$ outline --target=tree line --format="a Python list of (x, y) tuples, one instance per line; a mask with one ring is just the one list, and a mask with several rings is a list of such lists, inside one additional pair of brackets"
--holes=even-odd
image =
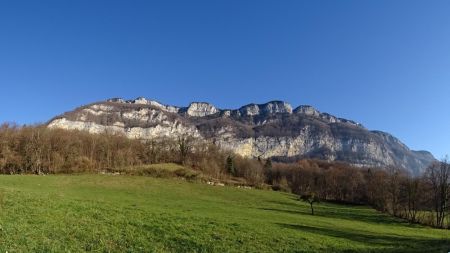
[(441, 228), (448, 228), (450, 224), (450, 164), (446, 158), (442, 161), (437, 161), (429, 166), (421, 176), (413, 176), (404, 170), (393, 167), (383, 168), (359, 168), (344, 163), (313, 160), (302, 160), (296, 163), (287, 164), (277, 163), (266, 167), (265, 171), (267, 183), (277, 190), (292, 191), (311, 204), (320, 200), (353, 204), (367, 204), (378, 210), (406, 220), (412, 223), (420, 223)]
[(182, 136), (176, 139), (159, 138), (151, 140), (136, 140), (112, 133), (92, 134), (82, 131), (71, 131), (59, 129), (50, 129), (42, 125), (30, 126), (19, 126), (12, 124), (2, 124), (0, 128), (0, 174), (19, 174), (23, 173), (44, 174), (91, 172), (95, 173), (121, 167), (163, 163), (178, 163), (200, 171), (206, 175), (219, 180), (230, 180), (241, 178), (254, 187), (270, 187), (274, 190), (286, 191), (297, 194), (312, 206), (318, 201), (329, 201), (354, 204), (367, 204), (379, 210), (415, 223), (421, 223), (442, 228), (449, 226), (450, 208), (450, 166), (448, 160), (434, 163), (428, 167), (423, 175), (416, 177), (409, 174), (405, 171), (394, 167), (386, 168), (357, 168), (344, 163), (315, 160), (302, 160), (290, 163), (274, 163), (269, 159), (258, 158), (254, 159), (245, 158), (222, 150), (210, 142), (196, 140), (188, 136)]
[(84, 131), (56, 129), (50, 129), (43, 125), (29, 126), (20, 126), (13, 124), (2, 124), (0, 128), (0, 174), (18, 174), (22, 173), (39, 174), (98, 172), (113, 170), (114, 168), (163, 163), (178, 163), (201, 171), (206, 175), (221, 180), (227, 179), (231, 176), (243, 178), (252, 185), (258, 186), (264, 182), (262, 168), (255, 160), (232, 156), (235, 169), (230, 173), (226, 166), (227, 160), (230, 154), (221, 150), (210, 142), (200, 141), (187, 136), (182, 136), (176, 139), (164, 138), (157, 138), (150, 140), (129, 139), (124, 136), (114, 133), (90, 134)]

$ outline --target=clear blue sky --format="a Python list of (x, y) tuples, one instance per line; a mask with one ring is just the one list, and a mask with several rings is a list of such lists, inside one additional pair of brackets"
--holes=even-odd
[(85, 0), (25, 1), (0, 1), (0, 121), (14, 121), (20, 123), (44, 122), (54, 116), (77, 106), (112, 97), (132, 98), (142, 96), (177, 105), (186, 105), (191, 101), (208, 101), (220, 107), (233, 108), (252, 102), (265, 102), (269, 100), (285, 100), (293, 105), (310, 104), (323, 111), (360, 122), (369, 128), (390, 132), (414, 149), (430, 150), (438, 159), (450, 152), (450, 1), (375, 0), (371, 1), (299, 1), (226, 0), (220, 1), (113, 1)]

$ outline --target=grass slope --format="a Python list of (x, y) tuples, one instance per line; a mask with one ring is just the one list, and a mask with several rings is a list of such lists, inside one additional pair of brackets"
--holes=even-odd
[(446, 252), (450, 249), (449, 232), (405, 223), (365, 207), (321, 204), (316, 207), (317, 216), (311, 216), (307, 205), (296, 200), (293, 195), (276, 192), (212, 186), (178, 180), (131, 176), (93, 175), (18, 176), (0, 176), (1, 209), (0, 214), (0, 252), (59, 252), (63, 251), (130, 252)]

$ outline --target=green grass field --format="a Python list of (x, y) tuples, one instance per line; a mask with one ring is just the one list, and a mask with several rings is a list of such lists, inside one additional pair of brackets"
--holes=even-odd
[(27, 176), (20, 175), (9, 176), (0, 176), (0, 252), (78, 252), (83, 251), (106, 252), (446, 252), (450, 250), (449, 231), (433, 229), (416, 225), (411, 225), (379, 213), (366, 207), (323, 204), (317, 205), (315, 217), (310, 215), (308, 206), (290, 194), (268, 191), (213, 186), (197, 183), (191, 183), (178, 179), (161, 179), (139, 176), (87, 175)]

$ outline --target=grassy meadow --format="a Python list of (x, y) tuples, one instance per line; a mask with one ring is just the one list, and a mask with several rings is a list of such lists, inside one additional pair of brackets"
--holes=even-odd
[(85, 251), (102, 252), (446, 252), (450, 251), (450, 232), (406, 223), (363, 206), (351, 206), (322, 203), (315, 208), (316, 215), (311, 217), (308, 205), (297, 200), (294, 195), (278, 192), (215, 186), (181, 180), (124, 175), (51, 175), (44, 176), (22, 175), (0, 175), (0, 252), (81, 252)]

